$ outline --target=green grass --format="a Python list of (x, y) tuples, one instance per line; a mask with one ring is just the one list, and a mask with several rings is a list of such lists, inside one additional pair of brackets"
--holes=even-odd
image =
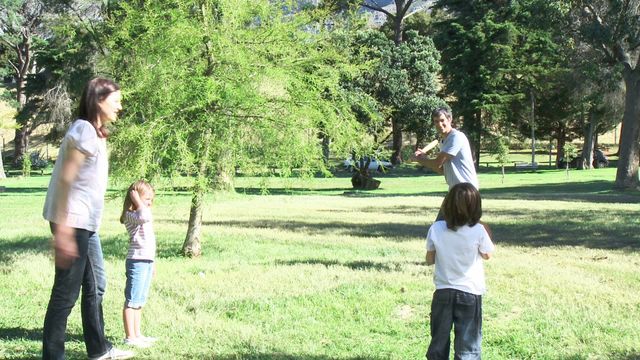
[[(141, 359), (276, 359), (345, 360), (422, 359), (429, 340), (428, 325), (433, 269), (424, 265), (424, 237), (447, 188), (442, 177), (423, 174), (408, 166), (380, 176), (382, 188), (375, 191), (351, 191), (347, 173), (330, 179), (275, 179), (237, 178), (237, 194), (211, 194), (205, 200), (203, 257), (187, 260), (178, 255), (186, 231), (190, 197), (182, 191), (160, 191), (154, 209), (158, 246), (158, 275), (153, 284), (149, 302), (143, 313), (146, 334), (162, 338), (154, 348), (136, 351)], [(499, 172), (491, 168), (480, 172), (486, 222), (491, 224), (498, 249), (493, 259), (485, 263), (489, 291), (484, 298), (484, 359), (640, 359), (640, 252), (640, 194), (611, 191), (615, 168), (584, 171), (509, 172), (502, 183)], [(40, 216), (48, 176), (0, 180), (5, 189), (0, 195), (0, 359), (38, 359), (42, 324), (53, 276), (47, 225)], [(123, 337), (121, 314), (127, 236), (118, 221), (119, 189), (111, 190), (101, 234), (109, 279), (104, 305), (107, 336), (118, 345)], [(67, 350), (70, 359), (85, 358), (78, 305), (69, 318)]]

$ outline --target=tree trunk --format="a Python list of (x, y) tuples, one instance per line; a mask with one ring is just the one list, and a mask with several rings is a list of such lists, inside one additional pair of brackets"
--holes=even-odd
[(200, 159), (199, 172), (196, 178), (194, 188), (187, 233), (182, 249), (183, 255), (190, 257), (197, 257), (201, 255), (201, 239), (202, 215), (203, 213), (202, 202), (207, 186), (207, 173), (210, 150), (211, 132), (207, 131), (202, 138), (203, 144), (203, 150)]
[(532, 89), (530, 93), (531, 109), (531, 116), (530, 120), (531, 134), (531, 165), (535, 164), (535, 157), (536, 153), (535, 150), (536, 146), (535, 129), (535, 107), (536, 105), (535, 100), (535, 96), (533, 91)]
[[(394, 44), (397, 46), (403, 42), (403, 22), (406, 10), (411, 1), (406, 4), (405, 0), (395, 0), (396, 10), (395, 16), (393, 17), (394, 27)], [(393, 144), (393, 152), (391, 161), (393, 165), (398, 165), (403, 162), (402, 155), (402, 149), (403, 145), (402, 140), (402, 127), (398, 120), (399, 119), (392, 118)]]
[(4, 171), (3, 152), (3, 147), (1, 141), (0, 144), (0, 179), (5, 179), (6, 177), (5, 171)]
[(414, 151), (423, 148), (424, 144), (424, 139), (425, 137), (422, 132), (420, 132), (416, 134), (416, 142), (414, 147)]
[(617, 166), (617, 171), (615, 183), (615, 187), (619, 189), (638, 189), (640, 182), (638, 178), (639, 155), (640, 147), (639, 143), (640, 137), (640, 67), (633, 70), (629, 69), (624, 72), (624, 81), (626, 86), (625, 103), (625, 107), (622, 124), (623, 131), (621, 135), (619, 149), (619, 158)]
[(471, 147), (472, 153), (474, 157), (474, 162), (477, 169), (480, 163), (480, 157), (481, 139), (483, 127), (482, 122), (482, 111), (477, 109), (475, 116), (476, 120), (474, 126), (475, 124), (475, 133), (473, 136)]
[[(18, 123), (22, 127), (15, 129), (14, 144), (14, 151), (13, 164), (17, 165), (18, 162), (27, 151), (28, 144), (31, 131), (30, 124), (28, 123)], [(16, 99), (19, 105), (18, 111), (22, 110), (26, 104), (27, 99), (25, 91), (26, 85), (26, 81), (23, 76), (19, 75), (16, 78)]]
[(392, 146), (393, 150), (391, 161), (393, 165), (398, 165), (403, 162), (402, 155), (403, 140), (402, 133), (402, 128), (398, 121), (398, 120), (392, 118), (392, 128), (393, 134), (392, 136), (393, 142)]
[(401, 44), (403, 40), (403, 23), (402, 25), (403, 18), (398, 16), (397, 16), (393, 19), (394, 21), (394, 43), (397, 45)]
[(597, 126), (597, 118), (593, 111), (589, 111), (589, 123), (585, 130), (584, 141), (581, 158), (578, 164), (578, 169), (584, 170), (585, 169), (593, 169), (593, 162), (595, 130)]
[(18, 160), (25, 156), (28, 149), (29, 138), (31, 133), (30, 124), (23, 124), (21, 127), (15, 130), (14, 143), (14, 151), (13, 164), (17, 166)]
[(326, 134), (322, 134), (321, 136), (322, 142), (322, 148), (323, 160), (325, 165), (329, 165), (330, 150), (330, 146), (331, 140)]
[(565, 134), (564, 130), (560, 130), (558, 133), (557, 142), (556, 163), (556, 168), (561, 168), (560, 159), (563, 159), (565, 156), (564, 151), (564, 147), (566, 143)]
[(203, 211), (202, 206), (203, 192), (199, 189), (195, 189), (192, 200), (187, 234), (182, 249), (183, 255), (190, 257), (197, 257), (201, 255), (201, 237), (202, 217)]
[(224, 151), (219, 157), (217, 163), (216, 169), (216, 173), (214, 178), (213, 189), (221, 191), (232, 192), (235, 190), (234, 183), (235, 169), (233, 165), (232, 159), (232, 155), (230, 151)]
[[(32, 68), (31, 37), (27, 32), (22, 32), (22, 42), (14, 47), (19, 60), (16, 65), (14, 77), (16, 81), (16, 99), (18, 103), (18, 113), (24, 108), (27, 102), (26, 85), (28, 75)], [(15, 130), (14, 145), (14, 165), (17, 165), (17, 161), (24, 155), (27, 149), (31, 127), (27, 119), (25, 123), (19, 122), (18, 124), (22, 126)]]

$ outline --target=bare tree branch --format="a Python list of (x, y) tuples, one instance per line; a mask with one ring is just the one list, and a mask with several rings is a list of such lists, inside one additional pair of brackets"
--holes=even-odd
[(19, 69), (11, 60), (7, 60), (8, 62), (13, 68), (18, 75), (19, 73)]
[(370, 9), (376, 11), (381, 12), (388, 16), (392, 18), (396, 16), (395, 15), (381, 7), (374, 1), (374, 4), (376, 5), (370, 5), (366, 3), (363, 2), (362, 6)]
[[(622, 47), (618, 42), (612, 44), (613, 49), (610, 49), (605, 43), (598, 39), (597, 47), (604, 53), (608, 60), (615, 62), (619, 62), (626, 66), (631, 66), (629, 57)], [(586, 4), (583, 9), (587, 15), (591, 16), (601, 30), (608, 28), (604, 23), (604, 21), (595, 8), (590, 4)]]
[(95, 44), (102, 54), (102, 55), (106, 55), (106, 51), (102, 45), (101, 47), (101, 43), (96, 31), (91, 22), (87, 22), (83, 17), (78, 9), (74, 8), (70, 3), (64, 4), (78, 19), (87, 32), (89, 33), (94, 40)]
[(5, 38), (0, 38), (0, 41), (4, 42), (4, 43), (9, 46), (7, 47), (14, 48), (16, 45), (7, 39)]
[(412, 4), (414, 0), (408, 0), (403, 9), (398, 9), (398, 17), (403, 18), (409, 9)]

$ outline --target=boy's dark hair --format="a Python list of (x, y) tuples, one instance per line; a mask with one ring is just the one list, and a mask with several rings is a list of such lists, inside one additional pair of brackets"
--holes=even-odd
[(482, 207), (480, 194), (476, 188), (471, 183), (459, 183), (450, 189), (443, 202), (442, 207), (447, 228), (454, 230), (465, 225), (473, 226), (478, 223), (482, 215)]

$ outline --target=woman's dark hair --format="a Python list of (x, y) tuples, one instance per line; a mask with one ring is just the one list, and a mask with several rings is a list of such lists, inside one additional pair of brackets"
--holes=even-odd
[(480, 194), (476, 188), (471, 183), (459, 183), (450, 189), (443, 202), (442, 207), (447, 228), (454, 230), (465, 225), (473, 226), (478, 223), (482, 215), (482, 207)]
[(116, 83), (111, 80), (103, 78), (94, 78), (88, 82), (83, 92), (78, 109), (78, 118), (88, 121), (95, 127), (97, 132), (100, 137), (104, 137), (108, 136), (108, 132), (104, 125), (104, 124), (98, 129), (98, 118), (100, 110), (98, 104), (105, 99), (112, 93), (120, 90), (120, 87)]

